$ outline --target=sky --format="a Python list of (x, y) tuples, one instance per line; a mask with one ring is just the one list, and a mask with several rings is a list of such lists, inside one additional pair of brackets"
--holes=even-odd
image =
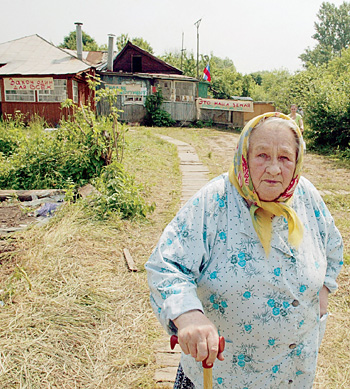
[[(195, 23), (201, 19), (198, 30), (199, 36), (199, 55), (214, 55), (221, 58), (228, 58), (232, 60), (238, 72), (245, 74), (266, 70), (270, 71), (284, 69), (292, 73), (303, 68), (299, 57), (307, 47), (313, 48), (317, 42), (311, 37), (315, 32), (314, 24), (317, 20), (317, 14), (323, 1), (318, 0), (162, 0), (0, 0), (0, 43), (36, 34), (56, 45), (62, 43), (65, 36), (76, 29), (74, 22), (83, 22), (82, 29), (100, 45), (108, 43), (108, 34), (113, 34), (117, 37), (122, 34), (128, 34), (130, 38), (141, 37), (150, 43), (157, 57), (169, 52), (180, 51), (182, 47), (188, 52), (197, 56), (197, 28)], [(339, 7), (343, 0), (329, 1)]]

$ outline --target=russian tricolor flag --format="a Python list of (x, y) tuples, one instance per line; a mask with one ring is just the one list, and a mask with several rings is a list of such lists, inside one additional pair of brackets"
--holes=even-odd
[(204, 73), (203, 75), (203, 79), (206, 81), (210, 82), (211, 80), (210, 70), (210, 66), (209, 63), (208, 63), (203, 72)]

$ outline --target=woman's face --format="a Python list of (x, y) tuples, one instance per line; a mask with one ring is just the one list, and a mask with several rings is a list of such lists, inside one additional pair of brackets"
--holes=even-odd
[(288, 187), (293, 177), (296, 165), (296, 143), (295, 136), (292, 130), (281, 126), (277, 127), (273, 123), (269, 123), (257, 128), (252, 134), (249, 142), (248, 161), (250, 174), (255, 189), (261, 201), (272, 201), (277, 199)]
[(292, 105), (290, 110), (291, 110), (292, 113), (296, 113), (297, 111), (297, 106), (296, 105)]

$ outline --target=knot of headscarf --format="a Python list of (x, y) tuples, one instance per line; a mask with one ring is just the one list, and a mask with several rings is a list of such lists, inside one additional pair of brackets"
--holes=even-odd
[[(302, 240), (303, 234), (303, 226), (295, 211), (289, 205), (295, 189), (299, 181), (303, 158), (303, 144), (301, 131), (294, 121), (284, 114), (277, 112), (269, 112), (254, 118), (247, 123), (241, 133), (238, 143), (233, 162), (229, 170), (229, 177), (230, 181), (236, 188), (242, 197), (247, 200), (250, 205), (250, 213), (253, 225), (261, 242), (267, 257), (268, 257), (271, 249), (272, 221), (273, 216), (283, 216), (287, 220), (288, 226), (288, 242), (293, 246), (298, 248)], [(269, 117), (278, 117), (287, 120), (291, 120), (295, 125), (295, 131), (299, 139), (299, 152), (293, 177), (288, 187), (277, 200), (268, 202), (260, 200), (254, 188), (250, 174), (248, 163), (248, 156), (249, 138), (255, 126)]]

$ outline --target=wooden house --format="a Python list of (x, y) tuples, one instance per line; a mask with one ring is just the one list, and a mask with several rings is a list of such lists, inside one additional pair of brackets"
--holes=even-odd
[[(146, 114), (145, 103), (146, 97), (154, 92), (157, 88), (161, 89), (164, 100), (163, 104), (163, 108), (170, 113), (173, 119), (179, 122), (190, 122), (196, 120), (196, 107), (195, 102), (197, 95), (197, 88), (198, 80), (192, 77), (184, 76), (182, 71), (172, 66), (135, 45), (130, 42), (128, 42), (118, 55), (96, 70), (101, 75), (102, 87), (107, 88), (116, 88), (119, 92), (117, 106), (122, 112), (120, 118), (128, 122), (142, 122)], [(107, 106), (102, 103), (97, 106), (98, 113), (105, 114), (108, 110)]]
[(21, 112), (27, 121), (36, 114), (42, 117), (52, 126), (57, 125), (61, 118), (72, 113), (69, 108), (61, 109), (61, 103), (67, 99), (71, 99), (76, 104), (87, 104), (89, 101), (94, 109), (93, 92), (88, 88), (87, 75), (95, 75), (95, 68), (66, 51), (55, 46), (38, 35), (32, 35), (20, 39), (0, 44), (0, 112), (4, 119), (13, 116), (17, 112)]

